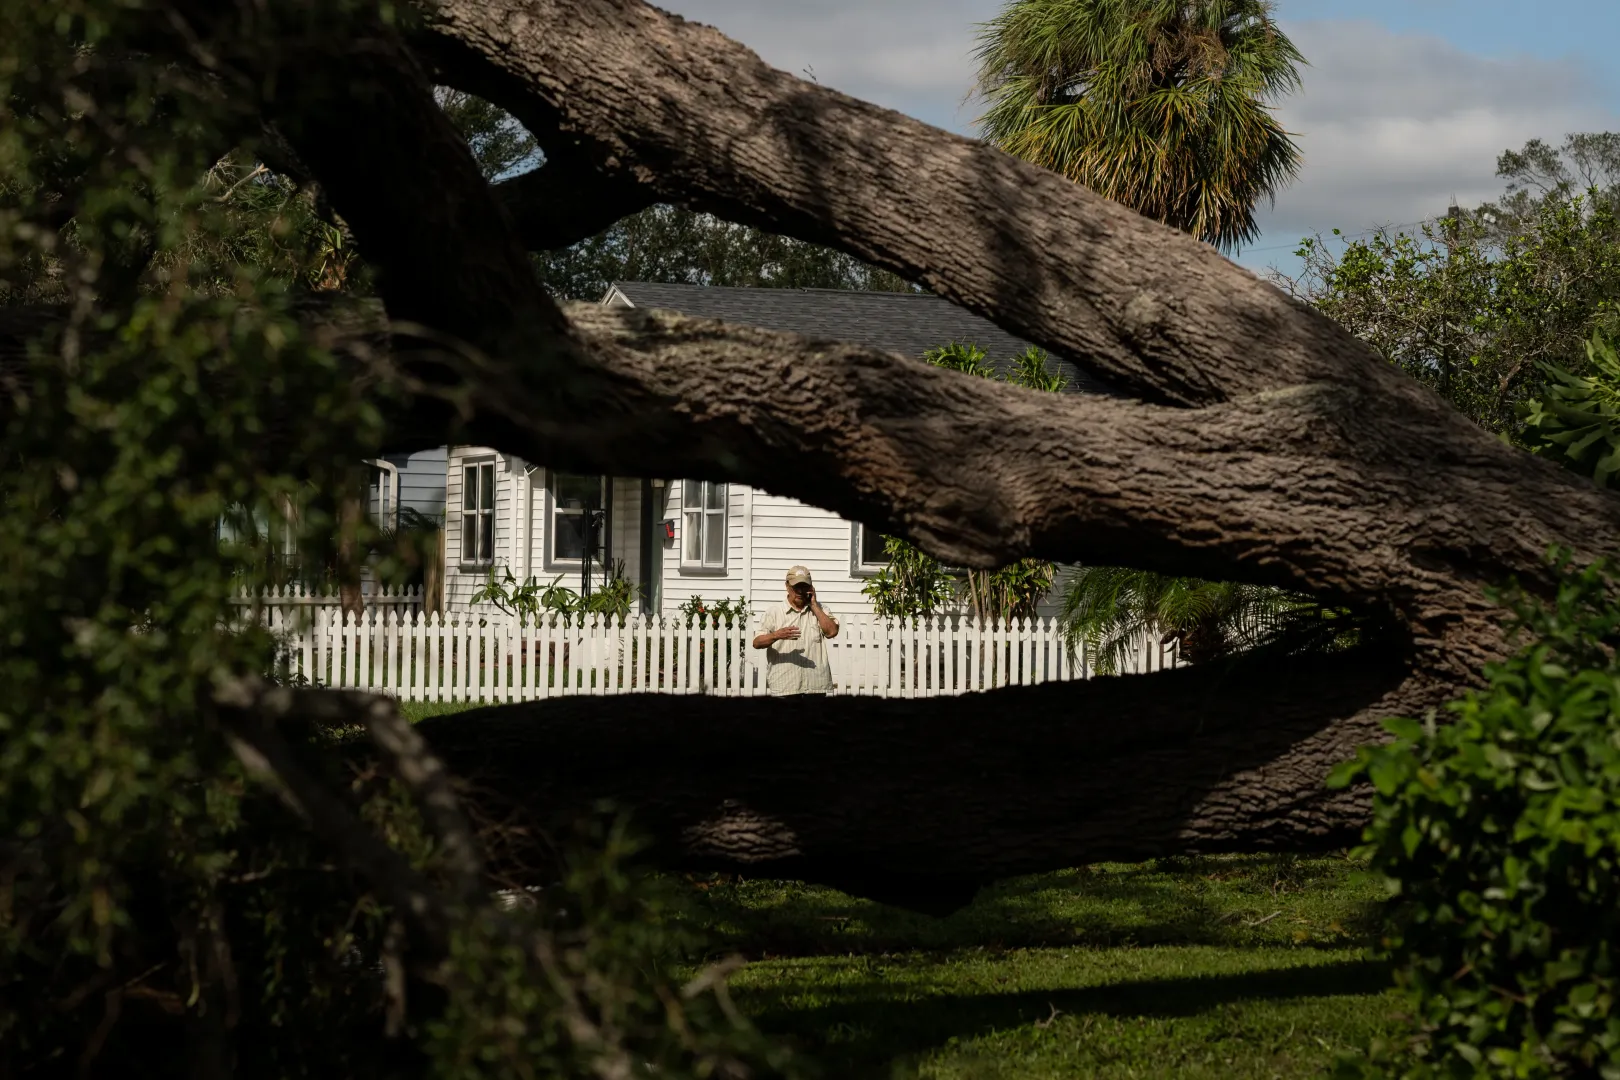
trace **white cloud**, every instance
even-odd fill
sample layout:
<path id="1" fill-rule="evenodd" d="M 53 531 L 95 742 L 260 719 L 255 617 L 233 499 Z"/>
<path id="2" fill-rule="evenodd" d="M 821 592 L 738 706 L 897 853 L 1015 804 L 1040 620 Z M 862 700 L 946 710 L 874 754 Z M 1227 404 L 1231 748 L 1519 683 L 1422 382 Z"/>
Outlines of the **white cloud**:
<path id="1" fill-rule="evenodd" d="M 1556 140 L 1572 130 L 1620 130 L 1620 112 L 1582 61 L 1531 57 L 1494 58 L 1471 53 L 1434 36 L 1395 32 L 1372 22 L 1285 20 L 1284 26 L 1309 60 L 1303 92 L 1282 104 L 1278 113 L 1301 142 L 1306 162 L 1300 178 L 1262 218 L 1266 234 L 1241 260 L 1254 267 L 1281 260 L 1298 237 L 1338 227 L 1350 232 L 1420 220 L 1442 212 L 1453 197 L 1465 205 L 1493 197 L 1502 189 L 1494 174 L 1498 154 L 1535 136 Z M 997 12 L 1000 0 L 662 0 L 681 15 L 711 24 L 756 50 L 767 62 L 798 75 L 811 68 L 819 82 L 952 130 L 970 134 L 976 110 L 962 101 L 972 85 L 975 28 Z"/>
<path id="2" fill-rule="evenodd" d="M 1499 153 L 1538 136 L 1555 142 L 1568 132 L 1620 128 L 1620 116 L 1605 103 L 1592 72 L 1573 61 L 1529 57 L 1493 58 L 1470 53 L 1435 37 L 1395 33 L 1371 23 L 1309 22 L 1285 27 L 1312 64 L 1304 73 L 1304 92 L 1281 105 L 1279 115 L 1298 136 L 1306 161 L 1299 179 L 1263 218 L 1267 234 L 1258 247 L 1286 244 L 1300 236 L 1337 227 L 1353 233 L 1380 226 L 1406 224 L 1441 214 L 1454 198 L 1464 207 L 1497 196 L 1503 187 L 1494 172 Z M 1243 262 L 1260 266 L 1275 260 L 1276 252 L 1248 252 Z"/>
<path id="3" fill-rule="evenodd" d="M 967 134 L 975 117 L 971 106 L 961 105 L 972 84 L 975 67 L 972 58 L 976 24 L 992 18 L 1000 6 L 996 0 L 663 0 L 660 6 L 711 25 L 758 52 L 767 63 L 800 76 L 810 68 L 819 83 L 903 112 L 941 127 Z"/>

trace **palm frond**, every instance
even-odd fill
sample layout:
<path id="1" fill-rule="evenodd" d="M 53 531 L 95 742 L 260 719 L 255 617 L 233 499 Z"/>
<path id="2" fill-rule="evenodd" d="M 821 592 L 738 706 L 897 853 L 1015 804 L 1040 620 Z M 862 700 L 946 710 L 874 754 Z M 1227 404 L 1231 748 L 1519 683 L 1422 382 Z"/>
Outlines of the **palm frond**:
<path id="1" fill-rule="evenodd" d="M 1273 103 L 1298 87 L 1303 57 L 1276 25 L 1267 0 L 1012 0 L 996 19 L 980 27 L 977 90 L 987 105 L 980 121 L 985 138 L 1010 153 L 1053 170 L 1112 199 L 1228 250 L 1256 237 L 1255 205 L 1271 198 L 1297 174 L 1301 161 L 1297 147 L 1272 112 Z"/>

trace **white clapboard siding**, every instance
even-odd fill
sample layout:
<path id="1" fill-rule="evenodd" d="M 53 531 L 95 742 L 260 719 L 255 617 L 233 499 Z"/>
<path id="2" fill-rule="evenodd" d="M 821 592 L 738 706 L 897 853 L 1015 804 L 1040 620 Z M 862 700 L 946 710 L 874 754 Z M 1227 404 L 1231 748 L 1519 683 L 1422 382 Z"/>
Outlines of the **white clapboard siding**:
<path id="1" fill-rule="evenodd" d="M 503 613 L 430 615 L 399 607 L 372 607 L 357 615 L 332 606 L 266 607 L 266 622 L 282 641 L 277 674 L 296 683 L 386 693 L 406 701 L 501 702 L 539 700 L 557 696 L 664 693 L 746 696 L 764 693 L 765 653 L 751 648 L 752 627 L 713 620 L 635 615 L 622 620 L 600 615 L 522 619 Z M 965 616 L 892 621 L 857 614 L 843 619 L 839 636 L 827 643 L 836 693 L 888 697 L 932 697 L 1087 678 L 1092 674 L 1085 657 L 1071 655 L 1056 622 L 1048 618 L 982 626 Z M 1175 665 L 1175 656 L 1144 640 L 1130 652 L 1126 673 L 1141 673 Z"/>

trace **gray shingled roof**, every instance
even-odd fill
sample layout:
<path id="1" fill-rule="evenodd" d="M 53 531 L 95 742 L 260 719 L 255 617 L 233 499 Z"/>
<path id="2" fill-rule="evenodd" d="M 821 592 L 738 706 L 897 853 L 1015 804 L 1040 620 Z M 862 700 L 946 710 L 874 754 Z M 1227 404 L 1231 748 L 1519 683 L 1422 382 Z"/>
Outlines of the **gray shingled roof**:
<path id="1" fill-rule="evenodd" d="M 864 345 L 918 358 L 927 350 L 953 341 L 977 345 L 999 370 L 1030 345 L 983 318 L 934 295 L 816 289 L 733 287 L 617 281 L 612 287 L 635 307 L 671 310 L 694 317 L 709 318 L 812 337 Z M 1103 383 L 1060 356 L 1054 358 L 1068 378 L 1070 391 L 1109 392 Z"/>

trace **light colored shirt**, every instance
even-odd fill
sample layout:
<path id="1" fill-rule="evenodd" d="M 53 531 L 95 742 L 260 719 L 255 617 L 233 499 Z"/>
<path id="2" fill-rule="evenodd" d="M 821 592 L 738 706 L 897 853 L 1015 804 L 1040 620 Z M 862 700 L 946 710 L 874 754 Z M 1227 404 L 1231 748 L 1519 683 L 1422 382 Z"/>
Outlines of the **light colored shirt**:
<path id="1" fill-rule="evenodd" d="M 773 641 L 766 649 L 767 666 L 766 689 L 773 696 L 831 692 L 833 688 L 825 637 L 809 604 L 797 612 L 786 601 L 765 611 L 762 617 L 759 632 L 764 633 L 792 626 L 800 630 L 799 638 Z M 822 611 L 832 617 L 823 604 Z"/>

